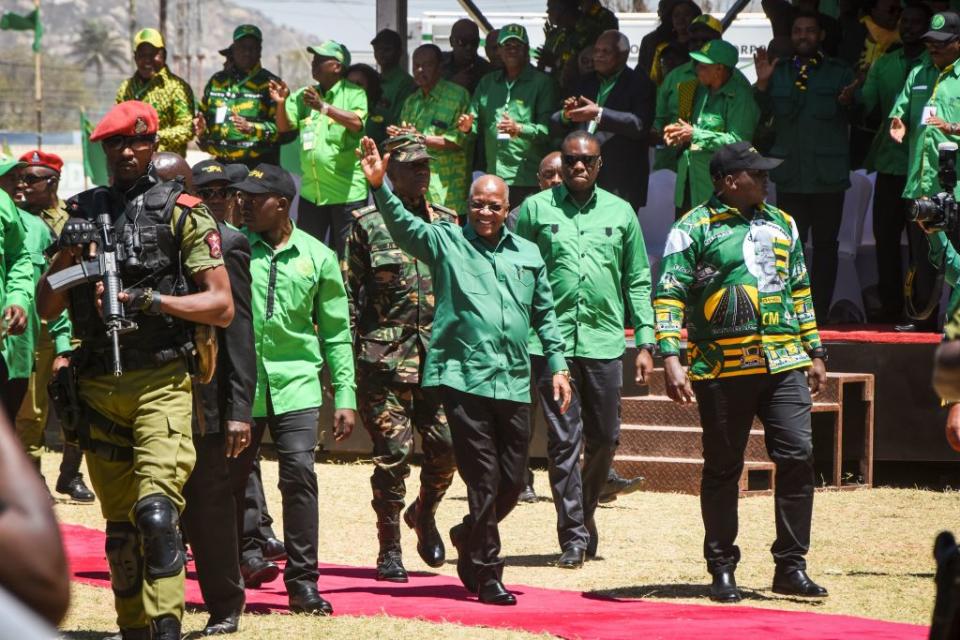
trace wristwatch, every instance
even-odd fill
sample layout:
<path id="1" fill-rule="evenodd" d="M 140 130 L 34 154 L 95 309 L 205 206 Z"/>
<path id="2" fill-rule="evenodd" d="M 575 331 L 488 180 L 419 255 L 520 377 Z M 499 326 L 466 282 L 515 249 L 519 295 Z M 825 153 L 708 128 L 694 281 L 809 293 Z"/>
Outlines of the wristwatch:
<path id="1" fill-rule="evenodd" d="M 648 352 L 652 358 L 656 353 L 656 344 L 650 343 L 645 343 L 643 344 L 637 345 L 638 350 L 644 350 Z"/>
<path id="2" fill-rule="evenodd" d="M 602 118 L 603 108 L 604 107 L 599 107 L 596 115 L 593 121 L 597 124 L 599 125 Z"/>
<path id="3" fill-rule="evenodd" d="M 564 377 L 568 380 L 571 378 L 571 374 L 569 370 L 567 369 L 566 369 L 558 371 L 553 374 L 556 375 L 560 375 Z"/>
<path id="4" fill-rule="evenodd" d="M 808 351 L 808 356 L 812 359 L 820 359 L 824 362 L 827 362 L 828 358 L 827 350 L 822 346 L 818 347 L 818 348 Z"/>

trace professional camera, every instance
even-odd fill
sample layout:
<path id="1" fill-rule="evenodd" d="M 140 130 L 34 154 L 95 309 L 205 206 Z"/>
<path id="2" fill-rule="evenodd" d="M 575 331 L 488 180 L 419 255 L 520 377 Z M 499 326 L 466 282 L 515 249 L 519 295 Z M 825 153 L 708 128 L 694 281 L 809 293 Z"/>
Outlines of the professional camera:
<path id="1" fill-rule="evenodd" d="M 938 178 L 943 191 L 931 197 L 924 197 L 913 200 L 910 204 L 908 216 L 909 220 L 919 222 L 929 229 L 950 229 L 954 227 L 957 220 L 958 211 L 956 201 L 953 194 L 957 183 L 956 164 L 958 144 L 950 142 L 943 142 L 938 145 L 939 165 Z"/>

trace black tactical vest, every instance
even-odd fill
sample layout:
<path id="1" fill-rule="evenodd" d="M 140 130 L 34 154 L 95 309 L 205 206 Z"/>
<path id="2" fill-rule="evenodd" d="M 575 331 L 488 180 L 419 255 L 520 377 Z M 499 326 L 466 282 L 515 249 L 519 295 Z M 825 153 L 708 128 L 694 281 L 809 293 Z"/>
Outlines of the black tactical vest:
<path id="1" fill-rule="evenodd" d="M 109 202 L 111 219 L 114 225 L 118 246 L 122 246 L 123 259 L 118 261 L 124 288 L 151 288 L 162 295 L 183 295 L 188 293 L 180 256 L 180 244 L 171 223 L 177 197 L 183 192 L 183 186 L 176 182 L 157 183 L 151 176 L 144 176 L 126 194 L 102 186 L 81 193 L 68 201 L 68 211 L 72 217 L 80 217 L 95 223 L 102 212 L 95 209 Z M 148 353 L 185 347 L 191 342 L 191 324 L 168 315 L 149 315 L 127 308 L 127 318 L 137 323 L 137 330 L 120 335 L 121 349 Z M 105 326 L 95 303 L 95 288 L 93 284 L 83 284 L 69 290 L 70 310 L 75 336 L 82 340 L 84 350 L 107 351 L 110 347 Z"/>

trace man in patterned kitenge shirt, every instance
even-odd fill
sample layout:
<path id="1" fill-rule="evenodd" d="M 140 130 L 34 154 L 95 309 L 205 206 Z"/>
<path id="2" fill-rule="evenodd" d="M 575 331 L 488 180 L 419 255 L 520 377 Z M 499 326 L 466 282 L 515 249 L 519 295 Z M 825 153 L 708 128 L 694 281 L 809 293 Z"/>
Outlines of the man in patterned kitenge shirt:
<path id="1" fill-rule="evenodd" d="M 169 151 L 185 157 L 187 144 L 194 136 L 193 120 L 195 108 L 194 94 L 188 83 L 172 73 L 166 65 L 166 47 L 162 36 L 156 29 L 144 28 L 135 35 L 133 42 L 136 71 L 133 76 L 123 81 L 118 90 L 116 98 L 116 104 L 130 100 L 137 100 L 152 105 L 159 116 L 158 151 Z"/>
<path id="2" fill-rule="evenodd" d="M 195 123 L 200 148 L 224 164 L 241 163 L 252 169 L 261 163 L 279 164 L 280 141 L 275 118 L 277 106 L 269 94 L 269 81 L 279 81 L 278 77 L 261 66 L 262 33 L 255 25 L 240 25 L 235 29 L 231 48 L 232 68 L 214 74 L 206 86 Z"/>
<path id="3" fill-rule="evenodd" d="M 467 158 L 472 156 L 472 149 L 468 149 L 467 136 L 456 127 L 457 120 L 470 106 L 470 96 L 464 88 L 450 81 L 442 79 L 442 52 L 435 44 L 424 44 L 416 49 L 412 57 L 414 77 L 418 90 L 406 98 L 401 111 L 400 124 L 388 126 L 388 135 L 395 136 L 407 133 L 424 136 L 431 156 L 430 165 L 431 174 L 428 198 L 432 203 L 439 203 L 461 214 L 465 213 L 468 171 Z"/>

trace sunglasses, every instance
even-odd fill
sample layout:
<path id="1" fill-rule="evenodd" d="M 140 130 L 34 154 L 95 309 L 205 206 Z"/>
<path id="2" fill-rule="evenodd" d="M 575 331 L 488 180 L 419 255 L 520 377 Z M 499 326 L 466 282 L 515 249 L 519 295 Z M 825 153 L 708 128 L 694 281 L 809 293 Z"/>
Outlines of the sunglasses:
<path id="1" fill-rule="evenodd" d="M 129 148 L 135 151 L 143 151 L 149 149 L 154 143 L 157 137 L 153 134 L 147 134 L 143 135 L 127 136 L 118 135 L 107 138 L 102 141 L 103 149 L 113 151 L 120 151 L 124 149 Z"/>
<path id="2" fill-rule="evenodd" d="M 215 199 L 219 198 L 222 199 L 227 197 L 230 195 L 232 190 L 227 187 L 219 187 L 215 188 L 201 188 L 197 190 L 197 195 L 202 199 Z"/>
<path id="3" fill-rule="evenodd" d="M 590 169 L 596 164 L 600 156 L 596 155 L 585 155 L 563 154 L 563 160 L 564 164 L 570 167 L 574 166 L 578 163 L 582 163 L 586 169 Z"/>
<path id="4" fill-rule="evenodd" d="M 18 178 L 18 183 L 23 183 L 29 186 L 45 181 L 49 181 L 55 178 L 57 176 L 42 176 L 22 174 Z"/>

